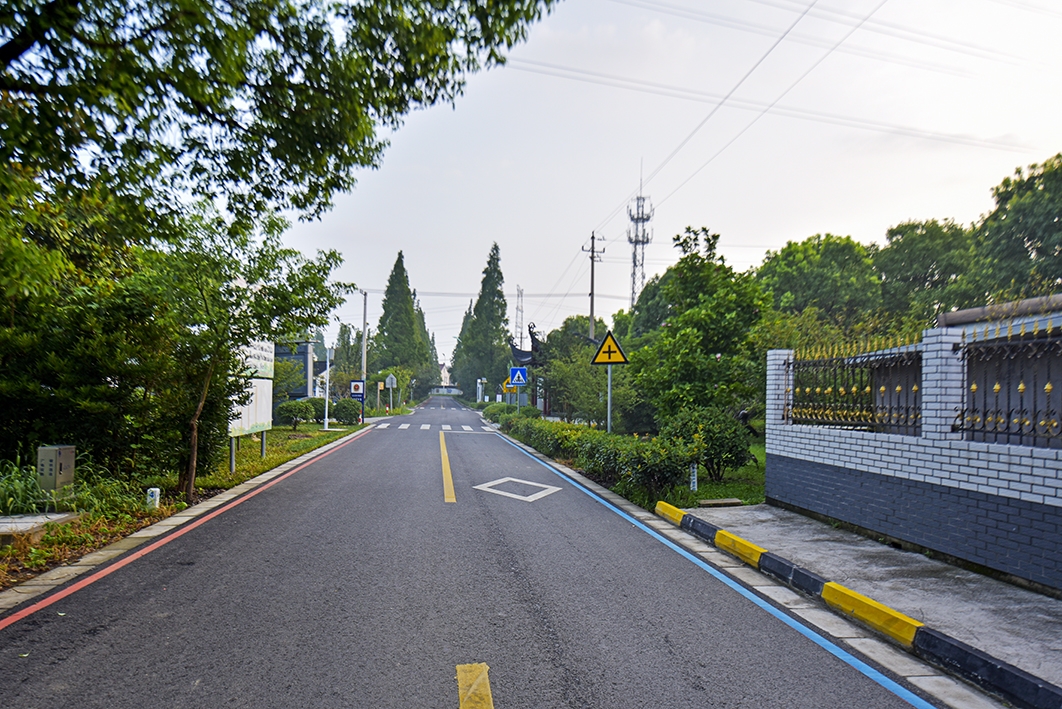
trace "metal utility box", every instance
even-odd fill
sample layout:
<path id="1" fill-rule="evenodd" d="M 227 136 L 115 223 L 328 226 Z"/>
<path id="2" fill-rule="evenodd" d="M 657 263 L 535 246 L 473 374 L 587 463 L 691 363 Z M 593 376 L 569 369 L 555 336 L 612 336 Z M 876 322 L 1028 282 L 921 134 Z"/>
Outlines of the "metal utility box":
<path id="1" fill-rule="evenodd" d="M 57 445 L 55 446 L 42 446 L 38 448 L 37 472 L 39 485 L 42 490 L 57 490 L 74 483 L 75 463 L 75 446 L 69 445 Z"/>

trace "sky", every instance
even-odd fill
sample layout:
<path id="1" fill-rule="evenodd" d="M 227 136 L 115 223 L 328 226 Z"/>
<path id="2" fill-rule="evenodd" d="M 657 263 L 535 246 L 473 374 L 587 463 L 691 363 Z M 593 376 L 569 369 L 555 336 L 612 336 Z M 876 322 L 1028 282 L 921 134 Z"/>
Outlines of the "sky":
<path id="1" fill-rule="evenodd" d="M 378 170 L 363 170 L 353 191 L 336 196 L 333 209 L 317 221 L 295 223 L 284 239 L 307 254 L 337 248 L 346 260 L 335 276 L 367 290 L 369 327 L 378 322 L 386 280 L 400 249 L 442 360 L 449 362 L 464 312 L 477 292 L 492 242 L 499 243 L 512 331 L 519 287 L 523 290 L 523 322 L 547 333 L 570 315 L 589 313 L 590 233 L 603 238 L 604 253 L 595 269 L 595 314 L 605 320 L 631 304 L 631 255 L 627 206 L 640 187 L 654 208 L 644 266 L 649 278 L 678 260 L 671 238 L 690 225 L 720 233 L 719 252 L 739 271 L 760 265 L 767 251 L 825 232 L 883 244 L 889 227 L 909 220 L 948 219 L 968 225 L 993 208 L 991 188 L 1018 169 L 1062 151 L 1062 3 L 1035 0 L 563 0 L 510 53 L 507 65 L 472 75 L 457 102 L 415 111 L 394 134 Z M 340 320 L 361 327 L 363 296 L 355 295 L 336 312 L 327 337 L 332 343 Z"/>

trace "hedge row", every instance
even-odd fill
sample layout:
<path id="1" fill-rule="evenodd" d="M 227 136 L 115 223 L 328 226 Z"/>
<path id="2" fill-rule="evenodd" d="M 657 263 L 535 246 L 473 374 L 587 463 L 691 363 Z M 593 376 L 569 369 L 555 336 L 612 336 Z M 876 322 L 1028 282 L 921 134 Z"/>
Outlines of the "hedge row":
<path id="1" fill-rule="evenodd" d="M 688 478 L 691 459 L 685 447 L 660 438 L 641 440 L 635 437 L 611 434 L 581 425 L 536 419 L 519 418 L 508 421 L 507 432 L 514 437 L 550 457 L 569 461 L 589 478 L 606 487 L 611 487 L 625 478 L 654 494 L 661 493 Z"/>

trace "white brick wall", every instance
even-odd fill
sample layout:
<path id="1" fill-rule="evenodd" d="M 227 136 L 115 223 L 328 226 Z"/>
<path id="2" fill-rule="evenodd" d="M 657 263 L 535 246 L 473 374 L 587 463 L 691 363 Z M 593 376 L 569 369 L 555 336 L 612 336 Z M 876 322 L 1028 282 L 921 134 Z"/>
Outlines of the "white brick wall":
<path id="1" fill-rule="evenodd" d="M 961 341 L 962 328 L 925 330 L 922 346 L 922 435 L 918 437 L 875 433 L 816 426 L 786 424 L 783 413 L 789 396 L 786 363 L 792 359 L 792 350 L 771 350 L 767 356 L 766 453 L 877 474 L 914 480 L 1062 507 L 1062 450 L 968 441 L 950 429 L 957 411 L 962 405 L 964 387 L 961 358 L 952 345 Z"/>

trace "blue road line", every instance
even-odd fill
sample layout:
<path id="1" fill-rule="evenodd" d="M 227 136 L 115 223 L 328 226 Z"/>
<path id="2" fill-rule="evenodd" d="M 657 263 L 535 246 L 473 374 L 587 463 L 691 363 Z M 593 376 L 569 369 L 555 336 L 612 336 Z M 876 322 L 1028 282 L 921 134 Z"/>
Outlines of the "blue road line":
<path id="1" fill-rule="evenodd" d="M 503 436 L 498 435 L 503 441 L 549 470 L 613 512 L 631 523 L 698 566 L 756 605 L 881 686 L 919 709 L 939 709 L 829 640 L 808 628 L 706 562 L 601 497 L 564 473 L 526 451 Z"/>

